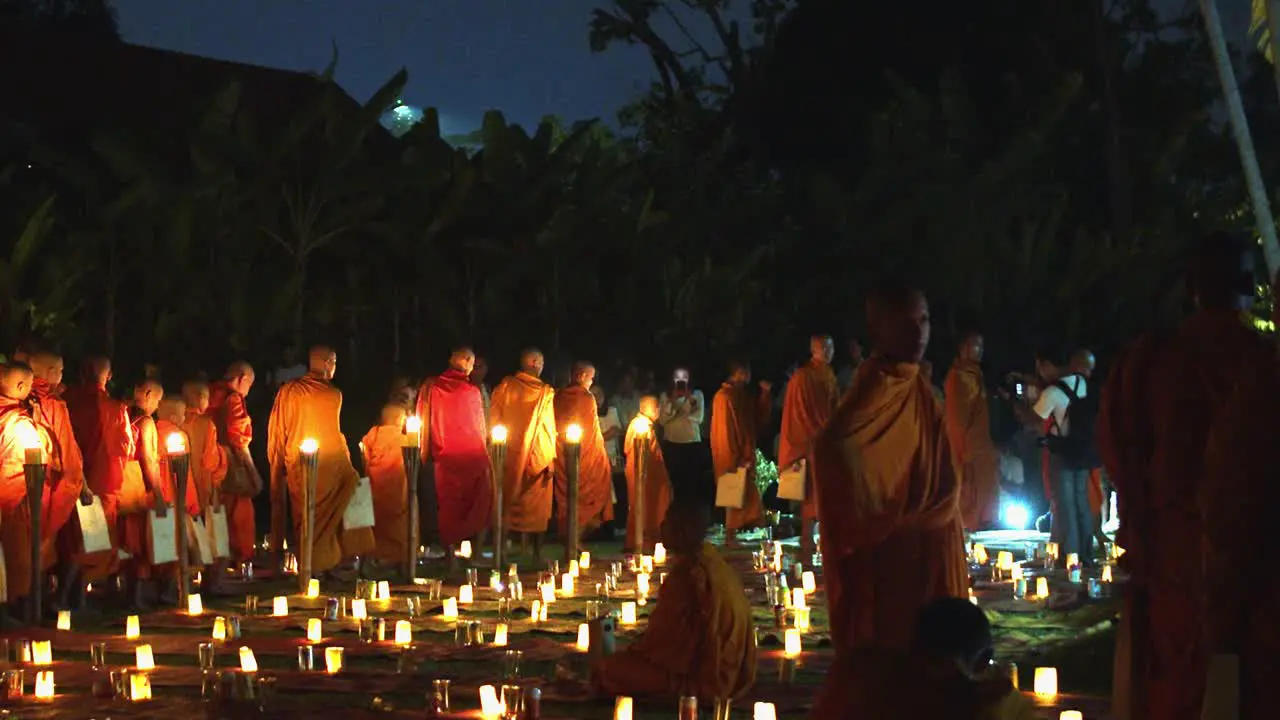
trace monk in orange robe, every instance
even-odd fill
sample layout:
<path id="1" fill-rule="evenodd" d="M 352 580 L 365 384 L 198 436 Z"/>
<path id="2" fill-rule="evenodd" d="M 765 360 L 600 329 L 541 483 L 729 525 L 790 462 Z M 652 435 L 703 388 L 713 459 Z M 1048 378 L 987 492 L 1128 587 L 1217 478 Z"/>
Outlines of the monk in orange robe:
<path id="1" fill-rule="evenodd" d="M 557 436 L 554 409 L 554 390 L 540 379 L 544 364 L 543 354 L 534 348 L 521 353 L 521 370 L 514 375 L 506 377 L 491 394 L 491 426 L 503 425 L 507 428 L 508 436 L 503 477 L 503 514 L 507 531 L 523 533 L 522 546 L 527 546 L 529 535 L 533 536 L 535 557 L 541 557 L 541 536 L 546 530 L 551 513 L 553 492 L 553 465 L 555 461 Z"/>
<path id="2" fill-rule="evenodd" d="M 644 634 L 619 653 L 593 661 L 592 683 L 598 694 L 670 698 L 693 695 L 703 701 L 742 698 L 755 683 L 757 660 L 752 611 L 738 574 L 704 538 L 711 518 L 707 508 L 687 501 L 671 506 L 664 523 L 662 537 L 672 556 L 665 582 Z"/>
<path id="3" fill-rule="evenodd" d="M 219 444 L 216 424 L 209 413 L 210 389 L 207 383 L 193 379 L 183 385 L 182 396 L 185 406 L 185 417 L 182 426 L 190 442 L 189 451 L 191 457 L 190 470 L 198 497 L 198 505 L 201 514 L 214 503 L 214 494 L 224 481 L 227 471 L 227 458 L 225 448 Z"/>
<path id="4" fill-rule="evenodd" d="M 756 446 L 759 429 L 767 422 L 772 405 L 771 384 L 761 381 L 758 393 L 752 393 L 749 387 L 751 380 L 751 366 L 744 362 L 735 361 L 730 364 L 730 375 L 713 398 L 710 440 L 713 465 L 716 479 L 744 467 L 748 470 L 743 503 L 741 508 L 726 508 L 726 529 L 731 532 L 760 525 L 763 518 L 763 506 L 760 494 L 755 482 Z"/>
<path id="5" fill-rule="evenodd" d="M 89 500 L 91 496 L 85 489 L 84 465 L 79 446 L 76 441 L 65 402 L 55 395 L 54 389 L 61 384 L 65 363 L 60 355 L 46 350 L 42 350 L 29 356 L 29 363 L 33 370 L 33 382 L 30 396 L 34 419 L 52 438 L 55 450 L 49 461 L 46 490 L 43 500 L 42 535 L 42 570 L 48 572 L 59 559 L 57 541 L 74 512 L 76 502 L 81 499 Z M 67 578 L 66 569 L 72 566 L 64 560 L 63 580 Z"/>
<path id="6" fill-rule="evenodd" d="M 29 366 L 20 362 L 11 362 L 0 367 L 0 542 L 3 546 L 9 602 L 15 604 L 28 596 L 32 572 L 41 573 L 41 568 L 31 568 L 31 517 L 28 503 L 24 467 L 28 448 L 39 448 L 45 461 L 52 459 L 56 447 L 45 428 L 34 421 L 26 401 L 31 391 L 34 376 Z"/>
<path id="7" fill-rule="evenodd" d="M 626 477 L 629 506 L 624 547 L 630 551 L 649 554 L 657 541 L 663 540 L 659 534 L 672 498 L 672 489 L 661 446 L 653 429 L 660 412 L 658 398 L 647 395 L 640 398 L 639 412 L 629 425 L 625 437 L 624 451 L 626 455 Z M 643 517 L 638 506 L 638 463 L 642 456 L 644 465 Z M 644 530 L 643 547 L 637 544 L 637 528 Z"/>
<path id="8" fill-rule="evenodd" d="M 1204 462 L 1213 426 L 1238 389 L 1248 393 L 1274 370 L 1275 348 L 1253 329 L 1247 313 L 1254 295 L 1253 243 L 1218 233 L 1200 242 L 1191 255 L 1189 285 L 1197 310 L 1175 331 L 1141 337 L 1118 358 L 1103 390 L 1098 421 L 1099 448 L 1109 477 L 1116 489 L 1121 524 L 1116 542 L 1126 550 L 1120 561 L 1130 572 L 1120 632 L 1114 701 L 1128 717 L 1176 720 L 1200 717 L 1208 659 L 1205 598 L 1207 585 L 1200 559 L 1206 552 L 1200 500 L 1228 481 L 1210 473 Z M 1250 432 L 1237 425 L 1223 431 Z"/>
<path id="9" fill-rule="evenodd" d="M 395 403 L 383 406 L 380 424 L 371 428 L 360 443 L 366 475 L 370 478 L 376 522 L 374 529 L 375 544 L 373 555 L 377 560 L 391 564 L 402 564 L 407 556 L 408 529 L 407 480 L 403 458 L 407 412 L 403 405 Z"/>
<path id="10" fill-rule="evenodd" d="M 343 560 L 373 550 L 375 543 L 372 527 L 347 531 L 342 526 L 343 515 L 360 478 L 352 463 L 348 446 L 339 426 L 343 394 L 331 384 L 337 365 L 336 352 L 325 346 L 316 346 L 309 352 L 309 374 L 280 386 L 272 409 L 268 432 L 268 452 L 272 475 L 272 519 L 273 547 L 282 548 L 285 534 L 285 499 L 292 514 L 293 538 L 301 537 L 304 472 L 299 448 L 305 439 L 314 439 L 318 444 L 318 468 L 315 486 L 315 506 L 311 571 L 317 575 L 334 570 Z M 350 579 L 334 573 L 338 579 Z"/>
<path id="11" fill-rule="evenodd" d="M 836 377 L 830 364 L 834 354 L 834 343 L 830 336 L 821 335 L 810 338 L 810 361 L 796 370 L 787 385 L 784 398 L 778 454 L 778 467 L 793 468 L 808 458 L 814 441 L 819 433 L 827 426 L 839 401 L 839 393 Z M 806 482 L 805 498 L 801 510 L 802 525 L 801 540 L 802 555 L 809 556 L 813 551 L 813 534 L 812 523 L 818 516 L 818 501 L 810 470 Z"/>
<path id="12" fill-rule="evenodd" d="M 854 719 L 935 720 L 942 718 L 961 720 L 1034 720 L 1039 716 L 1033 703 L 1015 689 L 1005 676 L 993 672 L 994 649 L 990 624 L 983 611 L 963 598 L 942 598 L 925 607 L 918 617 L 911 652 L 873 648 L 859 650 L 833 664 L 810 717 L 814 720 L 847 720 Z"/>
<path id="13" fill-rule="evenodd" d="M 81 569 L 81 576 L 74 586 L 81 590 L 84 583 L 104 579 L 114 572 L 118 562 L 118 503 L 124 480 L 124 468 L 136 451 L 127 405 L 111 397 L 105 389 L 112 376 L 111 362 L 106 358 L 99 356 L 87 359 L 81 369 L 80 383 L 67 389 L 65 396 L 72 427 L 84 460 L 86 484 L 89 491 L 99 497 L 112 543 L 111 551 L 83 555 L 83 539 L 77 522 L 64 526 L 62 553 L 64 557 L 73 558 Z M 73 583 L 67 582 L 65 587 L 70 588 Z"/>
<path id="14" fill-rule="evenodd" d="M 177 507 L 177 485 L 171 461 L 171 452 L 177 448 L 184 448 L 189 456 L 185 482 L 184 501 L 186 516 L 192 520 L 202 517 L 204 507 L 198 485 L 197 465 L 202 462 L 191 437 L 184 428 L 188 415 L 188 408 L 182 396 L 166 395 L 158 408 L 155 422 L 159 451 L 160 476 L 163 480 L 160 485 L 164 493 L 164 503 L 170 508 Z M 190 553 L 188 568 L 194 570 L 199 564 L 199 555 L 194 540 L 187 545 Z M 166 576 L 176 577 L 177 564 L 169 564 L 164 568 Z"/>
<path id="15" fill-rule="evenodd" d="M 417 413 L 423 424 L 421 443 L 423 466 L 433 480 L 437 531 L 441 543 L 450 549 L 467 539 L 477 539 L 491 525 L 493 516 L 494 488 L 488 449 L 483 388 L 477 384 L 472 374 L 480 361 L 470 347 L 459 347 L 451 355 L 448 369 L 440 375 L 426 380 L 417 394 Z"/>
<path id="16" fill-rule="evenodd" d="M 962 336 L 956 360 L 946 378 L 944 398 L 947 435 L 961 488 L 961 517 L 964 528 L 968 530 L 987 529 L 997 518 L 999 456 L 991 438 L 988 399 L 981 366 L 984 350 L 984 337 L 975 331 Z"/>
<path id="17" fill-rule="evenodd" d="M 556 502 L 559 509 L 559 530 L 563 538 L 568 536 L 568 478 L 566 464 L 566 431 L 574 424 L 582 431 L 579 443 L 579 485 L 578 532 L 580 536 L 589 534 L 602 524 L 613 519 L 612 488 L 612 472 L 599 421 L 599 414 L 595 398 L 591 391 L 596 372 L 591 363 L 579 362 L 574 366 L 570 385 L 555 393 L 554 401 L 555 421 L 559 434 L 555 466 L 555 482 Z"/>
<path id="18" fill-rule="evenodd" d="M 166 486 L 170 484 L 162 469 L 162 442 L 153 417 L 164 397 L 163 387 L 154 380 L 145 380 L 135 388 L 133 402 L 129 408 L 130 425 L 134 440 L 135 455 L 125 464 L 123 484 L 119 490 L 118 507 L 118 535 L 120 546 L 130 556 L 125 564 L 127 575 L 132 586 L 132 600 L 135 606 L 143 608 L 150 606 L 151 579 L 156 575 L 156 569 L 150 561 L 149 542 L 149 511 L 172 511 L 166 500 Z"/>
<path id="19" fill-rule="evenodd" d="M 253 438 L 252 421 L 246 406 L 246 398 L 254 384 L 256 378 L 253 366 L 240 360 L 228 366 L 224 379 L 210 385 L 209 414 L 214 420 L 218 442 L 222 444 L 227 461 L 227 469 L 218 494 L 218 500 L 222 503 L 227 520 L 231 563 L 243 563 L 251 561 L 255 553 L 256 527 L 253 499 L 263 489 L 263 481 L 253 461 L 249 448 Z"/>
<path id="20" fill-rule="evenodd" d="M 822 544 L 833 644 L 839 658 L 860 647 L 908 648 L 917 615 L 924 606 L 940 597 L 965 596 L 968 582 L 959 509 L 960 486 L 955 474 L 940 408 L 930 386 L 918 371 L 929 337 L 928 304 L 922 292 L 909 287 L 887 287 L 868 298 L 868 323 L 876 353 L 859 367 L 850 390 L 830 424 L 814 445 L 813 477 L 819 498 L 823 533 Z"/>

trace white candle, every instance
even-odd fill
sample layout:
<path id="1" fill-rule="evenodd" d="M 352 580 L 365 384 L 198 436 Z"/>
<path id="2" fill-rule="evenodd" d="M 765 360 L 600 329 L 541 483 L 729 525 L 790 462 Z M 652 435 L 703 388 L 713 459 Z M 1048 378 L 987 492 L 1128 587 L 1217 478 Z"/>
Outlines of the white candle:
<path id="1" fill-rule="evenodd" d="M 636 610 L 637 607 L 635 602 L 625 602 L 622 604 L 621 625 L 634 625 L 637 623 Z"/>
<path id="2" fill-rule="evenodd" d="M 590 633 L 588 624 L 584 623 L 580 623 L 578 629 L 576 649 L 581 652 L 587 652 L 590 647 Z"/>
<path id="3" fill-rule="evenodd" d="M 1033 681 L 1033 690 L 1034 694 L 1042 698 L 1051 699 L 1057 696 L 1058 690 L 1058 682 L 1057 669 L 1053 667 L 1037 667 L 1034 672 Z"/>
<path id="4" fill-rule="evenodd" d="M 306 597 L 311 598 L 318 598 L 320 593 L 320 581 L 314 578 L 309 580 L 307 588 Z"/>
<path id="5" fill-rule="evenodd" d="M 222 641 L 226 639 L 226 619 L 221 616 L 215 617 L 212 629 L 212 640 Z"/>
<path id="6" fill-rule="evenodd" d="M 468 559 L 472 557 L 472 543 L 468 540 L 463 540 L 457 553 L 457 556 Z"/>
<path id="7" fill-rule="evenodd" d="M 539 600 L 532 600 L 531 618 L 531 622 L 536 623 L 539 621 L 540 614 L 540 610 L 542 606 L 542 602 Z"/>
<path id="8" fill-rule="evenodd" d="M 574 575 L 571 573 L 563 573 L 561 580 L 561 592 L 567 597 L 572 597 L 574 594 Z"/>
<path id="9" fill-rule="evenodd" d="M 792 606 L 795 608 L 804 608 L 808 606 L 805 598 L 805 594 L 803 588 L 796 588 L 792 590 Z"/>
<path id="10" fill-rule="evenodd" d="M 641 557 L 640 568 L 641 571 L 647 573 L 652 573 L 655 566 L 655 561 L 653 556 L 645 555 Z M 665 561 L 665 550 L 664 552 L 664 563 Z"/>
<path id="11" fill-rule="evenodd" d="M 150 700 L 152 699 L 151 687 L 148 675 L 141 673 L 131 673 L 129 676 L 130 683 L 129 694 L 130 700 L 136 702 Z"/>
<path id="12" fill-rule="evenodd" d="M 508 625 L 505 623 L 498 623 L 495 629 L 493 642 L 495 646 L 506 646 L 508 643 Z"/>
<path id="13" fill-rule="evenodd" d="M 151 670 L 155 668 L 153 652 L 152 648 L 148 643 L 135 647 L 135 662 L 137 670 Z"/>
<path id="14" fill-rule="evenodd" d="M 32 654 L 31 661 L 33 665 L 40 666 L 52 665 L 51 641 L 45 640 L 41 640 L 32 642 Z"/>
<path id="15" fill-rule="evenodd" d="M 985 546 L 980 543 L 975 543 L 973 547 L 973 557 L 976 564 L 980 565 L 984 565 L 988 563 L 989 559 Z"/>
<path id="16" fill-rule="evenodd" d="M 591 556 L 589 551 L 584 551 L 580 552 L 579 565 L 580 570 L 584 571 L 590 569 L 590 560 Z"/>
<path id="17" fill-rule="evenodd" d="M 391 599 L 391 595 L 389 581 L 384 581 L 377 582 L 377 599 L 381 601 L 388 601 Z"/>
<path id="18" fill-rule="evenodd" d="M 396 645 L 401 646 L 409 646 L 412 642 L 412 627 L 410 622 L 405 620 L 401 620 L 396 622 L 394 640 Z"/>
<path id="19" fill-rule="evenodd" d="M 786 657 L 791 658 L 799 656 L 802 648 L 800 630 L 793 628 L 784 630 L 784 653 Z"/>
<path id="20" fill-rule="evenodd" d="M 1066 566 L 1069 568 L 1079 565 L 1079 557 L 1078 553 L 1070 553 L 1067 555 Z"/>
<path id="21" fill-rule="evenodd" d="M 344 651 L 342 647 L 326 647 L 325 652 L 326 673 L 331 674 L 336 674 L 343 669 Z"/>
<path id="22" fill-rule="evenodd" d="M 47 670 L 37 672 L 35 682 L 35 697 L 40 700 L 49 700 L 54 698 L 55 692 L 55 687 L 53 671 Z"/>
<path id="23" fill-rule="evenodd" d="M 794 611 L 794 622 L 795 628 L 801 632 L 807 632 L 810 627 L 810 608 L 796 608 Z"/>
<path id="24" fill-rule="evenodd" d="M 484 720 L 500 720 L 503 714 L 504 707 L 498 697 L 496 689 L 493 685 L 484 685 L 479 688 L 479 695 L 481 707 L 481 714 Z"/>
<path id="25" fill-rule="evenodd" d="M 307 638 L 309 642 L 316 643 L 320 641 L 322 637 L 322 621 L 318 618 L 309 618 L 307 626 Z"/>
<path id="26" fill-rule="evenodd" d="M 575 578 L 579 577 L 580 573 L 579 562 L 575 559 L 570 561 L 568 570 L 568 574 Z"/>
<path id="27" fill-rule="evenodd" d="M 1023 579 L 1023 569 L 1020 562 L 1016 562 L 1012 564 L 1011 573 L 1011 579 L 1017 581 L 1015 580 Z"/>
<path id="28" fill-rule="evenodd" d="M 456 598 L 451 597 L 445 599 L 443 603 L 442 613 L 444 618 L 455 620 L 459 617 L 458 608 L 458 603 Z"/>
<path id="29" fill-rule="evenodd" d="M 71 630 L 71 612 L 68 610 L 60 610 L 58 612 L 56 630 Z"/>
<path id="30" fill-rule="evenodd" d="M 555 589 L 553 584 L 544 584 L 540 587 L 542 603 L 549 603 L 554 601 L 555 597 Z"/>
<path id="31" fill-rule="evenodd" d="M 633 720 L 633 698 L 626 696 L 618 696 L 615 702 L 614 716 L 613 720 Z"/>
<path id="32" fill-rule="evenodd" d="M 1084 720 L 1082 712 L 1077 710 L 1065 710 L 1060 713 L 1059 720 Z"/>
<path id="33" fill-rule="evenodd" d="M 1101 574 L 1101 582 L 1105 583 L 1109 583 L 1113 582 L 1113 577 L 1112 566 L 1108 564 L 1103 566 Z"/>
<path id="34" fill-rule="evenodd" d="M 812 594 L 816 592 L 816 579 L 814 573 L 811 571 L 804 571 L 802 575 L 802 588 L 805 594 Z"/>
<path id="35" fill-rule="evenodd" d="M 660 542 L 655 544 L 654 553 L 652 559 L 653 563 L 657 565 L 662 565 L 666 563 L 667 553 L 664 544 Z"/>
<path id="36" fill-rule="evenodd" d="M 287 597 L 283 596 L 276 596 L 273 600 L 273 616 L 280 617 L 288 616 L 288 604 Z"/>
<path id="37" fill-rule="evenodd" d="M 639 573 L 636 577 L 636 596 L 639 598 L 643 598 L 647 596 L 650 590 L 650 575 L 647 573 Z"/>
<path id="38" fill-rule="evenodd" d="M 753 720 L 777 720 L 775 704 L 764 702 L 755 702 L 753 710 Z"/>
<path id="39" fill-rule="evenodd" d="M 464 584 L 459 587 L 458 597 L 457 600 L 459 604 L 472 604 L 474 600 L 474 590 L 472 585 Z"/>
<path id="40" fill-rule="evenodd" d="M 203 608 L 201 595 L 197 593 L 188 596 L 188 614 L 192 616 L 200 616 L 203 612 Z"/>
<path id="41" fill-rule="evenodd" d="M 1046 577 L 1041 576 L 1036 579 L 1036 595 L 1042 599 L 1048 598 L 1050 594 L 1049 586 Z"/>
<path id="42" fill-rule="evenodd" d="M 239 647 L 239 657 L 242 672 L 258 672 L 258 665 L 253 650 L 246 646 Z"/>
<path id="43" fill-rule="evenodd" d="M 1011 551 L 999 551 L 997 558 L 997 565 L 1000 570 L 1005 571 L 1011 571 L 1013 566 L 1013 556 Z"/>
<path id="44" fill-rule="evenodd" d="M 139 619 L 137 615 L 129 615 L 126 620 L 126 639 L 136 639 L 140 637 L 140 630 Z"/>
<path id="45" fill-rule="evenodd" d="M 350 603 L 351 609 L 351 615 L 353 619 L 366 619 L 367 615 L 366 600 L 362 598 L 353 598 Z"/>

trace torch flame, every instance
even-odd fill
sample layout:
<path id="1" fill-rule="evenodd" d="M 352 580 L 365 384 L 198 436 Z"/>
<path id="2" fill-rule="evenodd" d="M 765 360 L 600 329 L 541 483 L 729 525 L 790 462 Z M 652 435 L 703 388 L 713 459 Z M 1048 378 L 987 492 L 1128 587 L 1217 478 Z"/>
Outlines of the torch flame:
<path id="1" fill-rule="evenodd" d="M 301 453 L 309 455 L 314 454 L 318 451 L 318 441 L 313 438 L 305 438 L 300 445 L 300 449 Z"/>
<path id="2" fill-rule="evenodd" d="M 169 454 L 184 454 L 186 451 L 186 443 L 185 438 L 181 432 L 172 432 L 165 437 L 166 449 Z"/>
<path id="3" fill-rule="evenodd" d="M 575 444 L 580 443 L 583 434 L 583 430 L 581 426 L 577 424 L 570 424 L 566 429 L 565 433 L 566 441 Z"/>
<path id="4" fill-rule="evenodd" d="M 499 444 L 506 443 L 508 436 L 508 429 L 503 425 L 496 425 L 490 430 L 491 439 L 494 443 Z"/>
<path id="5" fill-rule="evenodd" d="M 405 422 L 405 433 L 419 433 L 421 429 L 422 423 L 421 419 L 417 415 L 412 415 L 407 418 Z"/>
<path id="6" fill-rule="evenodd" d="M 650 434 L 652 427 L 652 422 L 648 417 L 641 415 L 635 418 L 632 425 L 635 434 L 642 437 L 647 436 Z"/>
<path id="7" fill-rule="evenodd" d="M 43 443 L 40 434 L 32 423 L 28 422 L 21 422 L 15 424 L 13 428 L 23 449 L 43 449 Z"/>

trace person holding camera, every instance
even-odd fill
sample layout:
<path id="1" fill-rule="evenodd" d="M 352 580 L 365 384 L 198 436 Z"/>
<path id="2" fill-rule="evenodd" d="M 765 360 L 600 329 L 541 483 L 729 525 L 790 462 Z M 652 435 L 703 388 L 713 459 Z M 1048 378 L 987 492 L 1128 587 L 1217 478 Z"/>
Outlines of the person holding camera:
<path id="1" fill-rule="evenodd" d="M 714 497 L 714 486 L 705 481 L 710 475 L 708 450 L 702 441 L 701 426 L 707 412 L 702 390 L 692 389 L 690 382 L 690 372 L 685 366 L 674 369 L 671 387 L 660 395 L 658 424 L 662 430 L 663 448 L 674 491 L 679 495 L 694 494 L 699 498 Z"/>

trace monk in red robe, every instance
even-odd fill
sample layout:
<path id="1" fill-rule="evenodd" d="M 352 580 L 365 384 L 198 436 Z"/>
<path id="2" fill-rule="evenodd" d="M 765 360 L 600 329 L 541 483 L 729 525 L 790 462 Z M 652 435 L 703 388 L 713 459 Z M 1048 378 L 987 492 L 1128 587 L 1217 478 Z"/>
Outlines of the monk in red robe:
<path id="1" fill-rule="evenodd" d="M 149 541 L 149 511 L 168 512 L 173 509 L 165 502 L 167 495 L 165 486 L 170 484 L 162 469 L 162 440 L 159 436 L 153 416 L 159 407 L 164 395 L 162 386 L 157 381 L 145 380 L 134 389 L 133 404 L 129 408 L 130 425 L 134 440 L 135 454 L 124 467 L 124 481 L 118 492 L 118 535 L 120 546 L 130 556 L 125 564 L 128 578 L 132 587 L 132 601 L 136 607 L 150 607 L 151 582 L 157 571 L 150 560 Z"/>
<path id="2" fill-rule="evenodd" d="M 373 549 L 375 544 L 372 528 L 347 530 L 342 527 L 343 516 L 360 477 L 352 463 L 346 439 L 340 428 L 342 393 L 330 383 L 338 366 L 336 352 L 325 346 L 316 346 L 309 352 L 309 374 L 280 386 L 272 409 L 268 433 L 268 452 L 272 475 L 272 519 L 273 547 L 283 547 L 286 525 L 285 500 L 291 512 L 293 537 L 301 537 L 304 472 L 300 447 L 305 439 L 314 439 L 318 445 L 318 468 L 315 486 L 315 506 L 311 571 L 317 575 L 332 571 L 342 562 Z M 339 580 L 349 580 L 338 572 L 332 574 Z"/>
<path id="3" fill-rule="evenodd" d="M 757 438 L 761 427 L 767 423 L 772 403 L 770 383 L 761 381 L 758 392 L 751 392 L 751 365 L 736 360 L 730 364 L 730 375 L 714 396 L 711 420 L 710 444 L 715 475 L 717 479 L 740 468 L 747 468 L 747 479 L 742 508 L 726 508 L 726 529 L 731 532 L 761 525 L 763 518 L 763 504 L 755 479 Z"/>
<path id="4" fill-rule="evenodd" d="M 40 449 L 42 460 L 47 462 L 52 458 L 56 446 L 46 430 L 34 421 L 27 403 L 34 377 L 30 367 L 23 362 L 10 362 L 0 367 L 0 542 L 3 546 L 8 597 L 11 604 L 20 605 L 20 601 L 28 596 L 32 572 L 41 573 L 41 568 L 31 568 L 31 517 L 28 503 L 24 468 L 28 449 Z"/>
<path id="5" fill-rule="evenodd" d="M 471 348 L 461 347 L 451 354 L 448 369 L 440 375 L 426 380 L 417 394 L 417 413 L 422 422 L 422 458 L 424 469 L 434 478 L 437 530 L 440 542 L 450 549 L 449 558 L 455 557 L 451 549 L 466 539 L 477 539 L 492 523 L 494 497 L 492 473 L 488 453 L 485 411 L 481 387 L 471 381 L 470 376 L 478 360 Z"/>
<path id="6" fill-rule="evenodd" d="M 407 413 L 405 407 L 397 402 L 383 407 L 379 424 L 372 427 L 360 442 L 365 472 L 370 479 L 376 522 L 374 529 L 375 545 L 372 555 L 379 561 L 391 564 L 403 564 L 407 555 L 408 529 L 407 479 L 403 459 Z"/>
<path id="7" fill-rule="evenodd" d="M 522 533 L 522 547 L 526 547 L 530 535 L 534 538 L 534 557 L 541 557 L 541 536 L 546 530 L 551 513 L 553 492 L 553 465 L 555 460 L 557 435 L 554 411 L 554 390 L 539 378 L 545 365 L 541 351 L 530 349 L 521 353 L 521 370 L 514 375 L 506 377 L 492 393 L 490 426 L 504 425 L 508 430 L 508 436 L 503 478 L 504 521 L 508 531 Z"/>
<path id="8" fill-rule="evenodd" d="M 1098 429 L 1099 447 L 1109 478 L 1116 488 L 1120 525 L 1117 541 L 1126 551 L 1120 561 L 1130 572 L 1118 643 L 1114 702 L 1126 717 L 1177 720 L 1200 717 L 1207 665 L 1205 596 L 1208 587 L 1200 561 L 1206 551 L 1201 501 L 1229 481 L 1209 472 L 1205 464 L 1210 434 L 1236 391 L 1251 392 L 1274 370 L 1275 348 L 1253 329 L 1247 313 L 1254 295 L 1253 243 L 1217 233 L 1197 244 L 1189 266 L 1189 286 L 1197 311 L 1176 330 L 1140 338 L 1118 357 L 1102 393 Z M 1224 431 L 1250 432 L 1238 426 L 1224 426 Z"/>
<path id="9" fill-rule="evenodd" d="M 944 398 L 947 436 L 961 486 L 961 515 L 963 526 L 968 530 L 987 529 L 997 518 L 999 456 L 991 437 L 988 398 L 981 366 L 984 350 L 984 337 L 975 331 L 962 335 L 956 359 L 946 378 Z"/>
<path id="10" fill-rule="evenodd" d="M 566 460 L 567 431 L 575 424 L 581 433 L 579 441 L 579 485 L 578 532 L 580 537 L 589 534 L 604 523 L 613 519 L 611 468 L 599 422 L 599 414 L 595 398 L 591 391 L 596 372 L 591 363 L 579 362 L 574 365 L 570 385 L 555 393 L 554 402 L 555 424 L 559 432 L 555 466 L 555 490 L 559 516 L 559 529 L 562 537 L 568 537 L 568 480 Z"/>
<path id="11" fill-rule="evenodd" d="M 87 489 L 100 499 L 113 546 L 110 551 L 83 555 L 84 546 L 78 523 L 70 523 L 64 528 L 62 552 L 66 557 L 74 558 L 81 569 L 81 576 L 74 586 L 80 589 L 85 583 L 104 579 L 113 573 L 118 563 L 118 504 L 124 481 L 124 468 L 136 451 L 127 405 L 111 397 L 105 389 L 112 376 L 111 362 L 103 356 L 87 358 L 81 370 L 80 383 L 67 389 L 65 396 L 72 428 L 83 456 Z"/>
<path id="12" fill-rule="evenodd" d="M 964 597 L 968 581 L 958 503 L 960 493 L 940 409 L 927 382 L 918 369 L 929 339 L 928 304 L 922 292 L 906 286 L 885 287 L 869 298 L 867 314 L 875 351 L 857 370 L 851 389 L 814 447 L 813 477 L 820 501 L 823 555 L 833 642 L 838 658 L 864 647 L 908 649 L 917 615 L 924 606 L 941 597 Z"/>
<path id="13" fill-rule="evenodd" d="M 814 441 L 830 420 L 839 400 L 837 380 L 830 364 L 834 354 L 834 343 L 830 336 L 818 335 L 810 339 L 810 361 L 796 370 L 787 385 L 784 398 L 777 465 L 781 468 L 794 468 L 808 458 Z M 802 555 L 807 557 L 813 553 L 813 534 L 812 523 L 818 516 L 818 503 L 810 471 L 806 480 L 805 498 L 801 510 L 802 524 L 801 541 Z"/>
<path id="14" fill-rule="evenodd" d="M 256 529 L 253 499 L 263 489 L 263 481 L 253 461 L 249 448 L 253 438 L 252 421 L 246 407 L 246 397 L 255 383 L 255 372 L 251 365 L 243 361 L 231 363 L 223 379 L 210 385 L 209 413 L 215 424 L 218 442 L 222 444 L 227 461 L 227 469 L 218 494 L 227 518 L 231 562 L 242 563 L 251 561 L 255 553 Z"/>
<path id="15" fill-rule="evenodd" d="M 639 412 L 629 425 L 625 436 L 624 449 L 626 456 L 626 477 L 629 506 L 624 547 L 629 551 L 640 553 L 651 553 L 655 543 L 661 540 L 660 530 L 672 498 L 672 489 L 662 450 L 653 428 L 660 414 L 658 399 L 650 395 L 640 397 Z M 638 466 L 642 461 L 644 468 L 642 501 L 640 497 Z M 637 532 L 642 527 L 644 533 L 642 546 L 638 541 Z"/>

